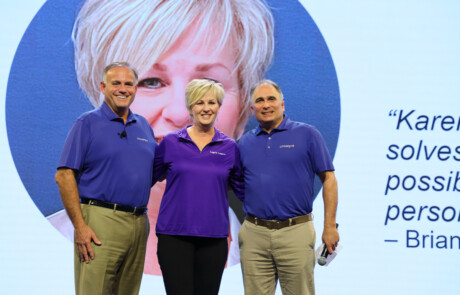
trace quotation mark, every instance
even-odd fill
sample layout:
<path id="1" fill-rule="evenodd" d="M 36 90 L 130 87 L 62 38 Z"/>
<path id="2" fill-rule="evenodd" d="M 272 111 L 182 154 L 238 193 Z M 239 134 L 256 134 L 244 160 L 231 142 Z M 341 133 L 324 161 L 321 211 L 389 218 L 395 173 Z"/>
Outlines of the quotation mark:
<path id="1" fill-rule="evenodd" d="M 390 116 L 396 116 L 397 115 L 397 111 L 399 110 L 390 110 L 389 115 Z"/>

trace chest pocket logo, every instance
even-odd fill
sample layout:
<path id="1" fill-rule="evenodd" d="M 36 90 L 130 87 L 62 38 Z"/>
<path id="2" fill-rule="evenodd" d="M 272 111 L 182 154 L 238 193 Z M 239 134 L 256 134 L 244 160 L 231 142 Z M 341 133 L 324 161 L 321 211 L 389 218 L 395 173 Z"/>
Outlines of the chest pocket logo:
<path id="1" fill-rule="evenodd" d="M 296 146 L 293 144 L 289 145 L 280 145 L 279 149 L 280 148 L 286 148 L 291 149 L 289 148 L 293 148 Z"/>
<path id="2" fill-rule="evenodd" d="M 214 151 L 210 151 L 210 154 L 214 154 L 223 156 L 227 155 L 224 153 Z"/>

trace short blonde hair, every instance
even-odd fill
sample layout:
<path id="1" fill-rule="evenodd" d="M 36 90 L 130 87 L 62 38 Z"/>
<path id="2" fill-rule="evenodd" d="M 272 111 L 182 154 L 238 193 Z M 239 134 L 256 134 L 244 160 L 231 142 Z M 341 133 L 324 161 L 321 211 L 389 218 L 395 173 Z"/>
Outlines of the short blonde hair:
<path id="1" fill-rule="evenodd" d="M 198 1 L 170 0 L 86 0 L 77 16 L 74 26 L 72 36 L 74 42 L 76 75 L 80 86 L 95 107 L 100 106 L 102 102 L 100 95 L 99 82 L 105 65 L 117 60 L 127 61 L 138 70 L 140 76 L 146 73 L 151 65 L 157 61 L 161 55 L 169 50 L 188 28 L 195 24 L 199 24 L 197 39 L 201 37 L 218 53 L 230 39 L 235 45 L 235 62 L 241 98 L 239 117 L 233 138 L 239 138 L 250 115 L 250 87 L 262 78 L 272 61 L 274 49 L 274 22 L 270 9 L 264 0 L 202 0 Z M 217 45 L 210 44 L 208 32 L 211 28 L 221 36 Z"/>
<path id="2" fill-rule="evenodd" d="M 223 101 L 225 92 L 222 84 L 216 81 L 209 79 L 194 79 L 187 84 L 185 92 L 185 102 L 187 110 L 191 113 L 191 109 L 193 105 L 203 98 L 206 94 L 211 93 L 217 100 L 219 106 L 222 106 Z"/>

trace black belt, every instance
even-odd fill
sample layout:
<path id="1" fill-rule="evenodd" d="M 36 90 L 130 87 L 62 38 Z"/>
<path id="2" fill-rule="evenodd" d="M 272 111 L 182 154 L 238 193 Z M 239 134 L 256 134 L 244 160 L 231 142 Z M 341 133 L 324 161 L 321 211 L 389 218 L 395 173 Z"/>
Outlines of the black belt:
<path id="1" fill-rule="evenodd" d="M 312 220 L 312 217 L 311 214 L 290 218 L 285 220 L 269 220 L 261 219 L 251 215 L 246 216 L 246 220 L 256 225 L 262 226 L 266 227 L 270 229 L 279 229 L 290 226 L 307 222 Z"/>
<path id="2" fill-rule="evenodd" d="M 110 209 L 131 213 L 134 215 L 142 215 L 146 213 L 147 211 L 147 207 L 134 207 L 117 204 L 98 200 L 93 199 L 81 198 L 81 203 Z"/>

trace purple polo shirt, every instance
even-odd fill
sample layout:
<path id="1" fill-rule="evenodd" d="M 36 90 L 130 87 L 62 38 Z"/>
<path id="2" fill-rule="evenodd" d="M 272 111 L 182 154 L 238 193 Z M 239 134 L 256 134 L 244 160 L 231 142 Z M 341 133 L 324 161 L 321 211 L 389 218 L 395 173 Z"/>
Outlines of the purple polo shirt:
<path id="1" fill-rule="evenodd" d="M 58 164 L 58 168 L 64 167 L 72 169 L 76 172 L 76 178 L 80 197 L 93 199 L 130 206 L 138 207 L 147 205 L 153 178 L 154 151 L 157 146 L 152 129 L 146 120 L 141 116 L 130 112 L 126 123 L 111 110 L 108 105 L 104 102 L 101 107 L 81 115 L 74 123 L 68 135 Z M 124 130 L 127 136 L 121 136 Z"/>
<path id="2" fill-rule="evenodd" d="M 166 187 L 160 208 L 155 231 L 160 234 L 193 236 L 223 238 L 228 236 L 229 230 L 229 207 L 227 195 L 229 184 L 238 198 L 243 199 L 244 187 L 237 144 L 232 139 L 215 129 L 215 134 L 211 141 L 201 152 L 197 146 L 191 139 L 186 128 L 170 133 L 163 138 L 155 154 L 155 179 L 166 174 Z"/>
<path id="3" fill-rule="evenodd" d="M 282 220 L 311 213 L 314 198 L 313 191 L 313 186 L 315 174 L 326 171 L 334 170 L 330 155 L 321 135 L 315 127 L 307 124 L 289 120 L 285 115 L 282 123 L 268 134 L 259 127 L 248 132 L 240 139 L 239 144 L 245 182 L 245 197 L 243 207 L 245 213 L 264 219 L 270 219 Z"/>

